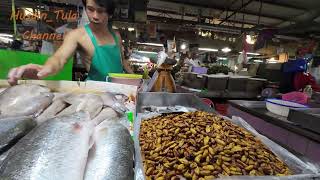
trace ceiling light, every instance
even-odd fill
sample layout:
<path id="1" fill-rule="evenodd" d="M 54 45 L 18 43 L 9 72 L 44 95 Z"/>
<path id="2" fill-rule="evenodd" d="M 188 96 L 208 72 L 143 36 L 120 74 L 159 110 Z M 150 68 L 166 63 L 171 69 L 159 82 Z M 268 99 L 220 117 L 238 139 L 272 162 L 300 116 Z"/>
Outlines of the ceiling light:
<path id="1" fill-rule="evenodd" d="M 149 54 L 159 54 L 157 52 L 147 51 L 137 51 L 138 53 Z"/>
<path id="2" fill-rule="evenodd" d="M 0 33 L 0 37 L 11 37 L 12 39 L 13 35 L 4 33 Z"/>
<path id="3" fill-rule="evenodd" d="M 268 59 L 268 63 L 278 63 L 280 61 L 276 60 L 273 56 L 273 58 Z"/>
<path id="4" fill-rule="evenodd" d="M 145 43 L 137 42 L 137 44 L 142 45 L 148 45 L 153 46 L 164 47 L 164 45 L 159 43 Z"/>
<path id="5" fill-rule="evenodd" d="M 204 51 L 217 52 L 218 50 L 219 49 L 205 48 L 198 48 L 199 51 Z"/>
<path id="6" fill-rule="evenodd" d="M 145 57 L 142 57 L 143 62 L 150 62 L 150 58 L 143 56 Z"/>
<path id="7" fill-rule="evenodd" d="M 257 53 L 254 53 L 248 52 L 245 54 L 250 55 L 254 55 L 259 56 L 261 54 Z M 241 54 L 242 54 L 242 52 L 238 52 Z"/>
<path id="8" fill-rule="evenodd" d="M 231 49 L 230 48 L 226 47 L 221 50 L 225 53 L 227 53 L 231 51 Z"/>
<path id="9" fill-rule="evenodd" d="M 128 30 L 130 32 L 135 31 L 135 28 L 129 27 Z"/>
<path id="10" fill-rule="evenodd" d="M 256 41 L 252 35 L 246 35 L 246 42 L 249 44 L 254 44 Z"/>
<path id="11" fill-rule="evenodd" d="M 187 46 L 184 42 L 180 47 L 181 50 L 185 50 L 187 47 Z"/>
<path id="12" fill-rule="evenodd" d="M 262 60 L 254 60 L 254 62 L 260 63 L 264 63 L 263 62 Z"/>
<path id="13" fill-rule="evenodd" d="M 223 57 L 219 57 L 216 59 L 221 60 L 227 60 L 229 58 Z"/>
<path id="14" fill-rule="evenodd" d="M 6 37 L 0 37 L 0 41 L 2 41 L 6 43 L 12 42 L 13 40 L 13 39 Z"/>

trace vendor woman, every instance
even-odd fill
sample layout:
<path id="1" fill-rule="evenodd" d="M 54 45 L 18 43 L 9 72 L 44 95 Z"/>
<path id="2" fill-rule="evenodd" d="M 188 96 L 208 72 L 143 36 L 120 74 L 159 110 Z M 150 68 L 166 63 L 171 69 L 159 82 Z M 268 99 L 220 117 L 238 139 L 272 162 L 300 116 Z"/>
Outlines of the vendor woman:
<path id="1" fill-rule="evenodd" d="M 47 61 L 44 65 L 30 64 L 11 69 L 8 75 L 8 81 L 11 85 L 15 85 L 20 78 L 41 79 L 57 73 L 62 70 L 68 59 L 78 50 L 80 54 L 84 55 L 83 62 L 88 72 L 88 76 L 87 80 L 104 81 L 108 73 L 122 73 L 124 68 L 129 73 L 133 73 L 127 61 L 124 60 L 124 54 L 122 50 L 122 41 L 119 33 L 112 30 L 109 20 L 114 12 L 115 6 L 113 0 L 83 0 L 83 4 L 85 5 L 85 9 L 89 19 L 90 23 L 82 27 L 73 30 L 66 34 L 63 43 L 57 51 Z"/>

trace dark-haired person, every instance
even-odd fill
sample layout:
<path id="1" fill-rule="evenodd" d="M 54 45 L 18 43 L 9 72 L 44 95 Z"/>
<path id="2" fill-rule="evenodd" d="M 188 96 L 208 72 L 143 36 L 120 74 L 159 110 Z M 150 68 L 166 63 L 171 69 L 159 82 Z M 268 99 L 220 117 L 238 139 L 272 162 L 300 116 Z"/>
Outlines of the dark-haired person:
<path id="1" fill-rule="evenodd" d="M 109 22 L 114 12 L 115 6 L 113 0 L 83 0 L 88 17 L 90 22 L 89 24 L 71 31 L 66 35 L 62 44 L 58 50 L 50 57 L 44 65 L 30 64 L 11 69 L 8 75 L 8 81 L 11 85 L 15 85 L 20 78 L 41 79 L 57 73 L 62 70 L 67 61 L 68 58 L 72 56 L 77 49 L 81 54 L 85 56 L 82 61 L 88 72 L 88 76 L 87 80 L 104 81 L 108 73 L 122 73 L 124 68 L 129 73 L 133 73 L 127 61 L 124 60 L 124 56 L 122 50 L 122 41 L 119 33 L 113 31 Z"/>

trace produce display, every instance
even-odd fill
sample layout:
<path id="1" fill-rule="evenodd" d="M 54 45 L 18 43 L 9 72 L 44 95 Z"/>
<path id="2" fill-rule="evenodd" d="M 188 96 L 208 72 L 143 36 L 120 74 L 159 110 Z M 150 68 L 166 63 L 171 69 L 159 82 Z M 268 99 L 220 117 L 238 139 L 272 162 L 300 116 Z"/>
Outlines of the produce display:
<path id="1" fill-rule="evenodd" d="M 234 176 L 238 175 L 263 176 L 271 175 L 278 176 L 283 176 L 292 174 L 287 165 L 283 162 L 259 140 L 246 130 L 223 119 L 215 114 L 198 111 L 180 114 L 172 114 L 159 116 L 142 121 L 141 125 L 139 138 L 145 174 L 148 179 L 179 179 L 179 177 L 183 177 L 187 179 L 211 179 L 223 176 Z"/>

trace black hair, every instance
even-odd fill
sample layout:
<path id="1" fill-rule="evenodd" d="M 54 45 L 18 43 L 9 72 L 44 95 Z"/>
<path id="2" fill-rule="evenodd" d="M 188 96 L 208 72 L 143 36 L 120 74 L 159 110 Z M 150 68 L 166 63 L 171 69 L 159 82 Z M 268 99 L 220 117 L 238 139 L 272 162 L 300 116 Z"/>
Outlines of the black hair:
<path id="1" fill-rule="evenodd" d="M 107 13 L 108 13 L 109 16 L 112 16 L 113 15 L 115 10 L 115 5 L 116 7 L 114 0 L 94 0 L 98 5 L 105 8 Z M 88 0 L 82 0 L 84 7 L 86 7 L 86 1 Z"/>

